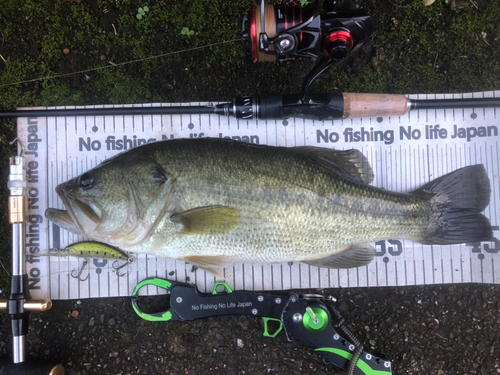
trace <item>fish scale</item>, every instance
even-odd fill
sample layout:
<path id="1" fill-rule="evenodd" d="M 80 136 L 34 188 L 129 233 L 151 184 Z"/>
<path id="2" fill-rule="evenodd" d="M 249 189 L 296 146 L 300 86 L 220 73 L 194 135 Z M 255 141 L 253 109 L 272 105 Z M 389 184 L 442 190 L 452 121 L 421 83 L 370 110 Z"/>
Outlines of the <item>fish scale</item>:
<path id="1" fill-rule="evenodd" d="M 248 261 L 257 254 L 260 261 L 275 262 L 280 258 L 290 262 L 299 254 L 304 257 L 320 257 L 332 253 L 337 248 L 360 242 L 372 241 L 374 237 L 381 239 L 402 235 L 390 221 L 391 206 L 397 205 L 396 211 L 401 213 L 403 204 L 414 204 L 417 198 L 409 196 L 397 195 L 401 202 L 392 203 L 390 195 L 366 186 L 357 186 L 346 181 L 333 181 L 329 173 L 319 166 L 311 165 L 305 157 L 274 152 L 268 155 L 268 160 L 263 159 L 261 154 L 251 153 L 246 156 L 244 148 L 231 153 L 229 157 L 214 158 L 215 153 L 208 159 L 207 150 L 201 152 L 196 148 L 190 153 L 183 153 L 178 159 L 184 162 L 165 169 L 175 176 L 183 176 L 177 183 L 175 197 L 183 210 L 216 204 L 240 209 L 245 220 L 240 222 L 240 226 L 229 234 L 212 239 L 208 245 L 205 238 L 195 237 L 182 238 L 184 246 L 176 245 L 174 254 L 162 251 L 151 250 L 155 255 L 179 258 L 187 249 L 196 254 L 224 255 L 233 257 L 238 261 Z M 363 235 L 362 223 L 345 220 L 355 209 L 369 214 L 369 208 L 374 208 L 375 217 L 370 218 L 371 224 L 370 233 Z M 157 154 L 155 158 L 162 165 L 167 165 L 174 156 Z M 258 241 L 245 241 L 253 232 L 265 233 Z M 240 172 L 225 175 L 224 171 L 236 169 Z M 222 174 L 217 185 L 211 181 Z M 298 176 L 306 173 L 306 178 L 299 181 Z M 320 196 L 317 191 L 334 198 Z M 356 223 L 359 231 L 352 230 Z M 311 236 L 317 240 L 311 243 Z M 274 254 L 267 249 L 274 249 Z M 382 228 L 375 232 L 374 228 Z"/>
<path id="2" fill-rule="evenodd" d="M 434 241 L 464 241 L 463 236 L 486 238 L 491 234 L 491 227 L 480 213 L 489 199 L 489 181 L 482 166 L 471 166 L 442 177 L 411 193 L 396 193 L 368 185 L 374 175 L 366 159 L 358 150 L 338 151 L 309 147 L 290 148 L 253 145 L 218 139 L 181 139 L 148 144 L 121 154 L 88 172 L 84 182 L 92 181 L 92 186 L 81 187 L 79 176 L 58 186 L 57 191 L 69 209 L 65 217 L 66 230 L 83 229 L 83 235 L 112 244 L 128 251 L 189 261 L 211 272 L 234 262 L 263 263 L 298 261 L 339 268 L 363 265 L 373 258 L 374 248 L 363 244 L 381 240 L 403 238 L 428 243 Z M 61 219 L 48 209 L 48 218 L 56 222 Z M 87 217 L 101 216 L 94 225 Z M 448 205 L 438 205 L 447 196 Z M 464 220 L 454 212 L 463 212 Z M 80 202 L 88 202 L 88 208 Z"/>

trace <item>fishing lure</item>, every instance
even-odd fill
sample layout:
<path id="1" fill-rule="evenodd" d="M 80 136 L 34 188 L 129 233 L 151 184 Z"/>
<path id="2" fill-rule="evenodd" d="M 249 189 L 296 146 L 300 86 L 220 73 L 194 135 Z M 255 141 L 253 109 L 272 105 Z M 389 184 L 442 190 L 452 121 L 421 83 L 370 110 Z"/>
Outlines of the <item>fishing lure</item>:
<path id="1" fill-rule="evenodd" d="M 81 241 L 69 245 L 62 249 L 50 249 L 47 255 L 52 256 L 68 256 L 88 258 L 99 259 L 105 259 L 128 260 L 129 258 L 128 254 L 117 248 L 103 243 L 92 241 Z"/>
<path id="2" fill-rule="evenodd" d="M 118 271 L 124 267 L 132 263 L 135 259 L 134 257 L 130 257 L 128 254 L 117 248 L 100 242 L 92 241 L 81 241 L 69 245 L 62 249 L 50 249 L 49 252 L 42 255 L 55 256 L 71 256 L 81 258 L 86 258 L 82 266 L 78 271 L 75 269 L 71 272 L 71 276 L 80 280 L 83 281 L 87 280 L 88 276 L 82 280 L 81 276 L 83 271 L 88 264 L 88 259 L 108 259 L 115 260 L 112 265 L 113 269 L 116 271 L 118 276 L 122 276 L 125 274 L 118 274 Z M 118 262 L 122 260 L 127 262 L 121 265 Z"/>

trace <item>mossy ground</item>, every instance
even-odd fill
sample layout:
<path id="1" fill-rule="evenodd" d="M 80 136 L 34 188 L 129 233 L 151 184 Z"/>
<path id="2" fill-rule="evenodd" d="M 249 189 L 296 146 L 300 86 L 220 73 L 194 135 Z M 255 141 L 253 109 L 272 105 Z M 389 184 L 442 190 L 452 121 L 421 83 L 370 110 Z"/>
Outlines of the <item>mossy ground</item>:
<path id="1" fill-rule="evenodd" d="M 228 100 L 240 95 L 293 93 L 300 90 L 302 80 L 315 63 L 310 61 L 279 63 L 254 64 L 245 56 L 240 39 L 242 18 L 253 3 L 249 0 L 82 0 L 3 0 L 0 9 L 0 110 L 9 110 L 25 106 L 72 105 L 89 104 Z M 463 92 L 500 89 L 500 1 L 464 0 L 465 9 L 452 10 L 448 1 L 440 0 L 426 8 L 421 0 L 363 0 L 359 2 L 370 13 L 378 32 L 370 46 L 341 65 L 333 68 L 313 85 L 316 92 L 334 91 L 404 93 Z M 1 166 L 0 211 L 7 213 L 7 189 L 8 159 L 15 151 L 7 143 L 15 137 L 16 120 L 0 120 L 0 160 Z M 10 226 L 4 213 L 0 222 L 0 288 L 5 290 L 10 269 Z M 150 8 L 141 20 L 137 19 L 138 7 Z M 191 35 L 182 34 L 183 28 L 195 32 Z M 124 65 L 118 65 L 138 59 L 144 60 Z M 58 78 L 46 78 L 61 74 L 66 75 Z"/>

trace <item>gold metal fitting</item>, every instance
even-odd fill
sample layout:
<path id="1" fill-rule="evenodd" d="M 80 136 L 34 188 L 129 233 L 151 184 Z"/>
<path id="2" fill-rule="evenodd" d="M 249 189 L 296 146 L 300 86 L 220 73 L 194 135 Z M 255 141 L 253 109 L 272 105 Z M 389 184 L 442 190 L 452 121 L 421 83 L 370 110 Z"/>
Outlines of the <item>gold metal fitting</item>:
<path id="1" fill-rule="evenodd" d="M 64 375 L 65 371 L 64 372 L 64 367 L 60 365 L 55 365 L 57 366 L 54 366 L 49 374 L 50 375 Z"/>
<path id="2" fill-rule="evenodd" d="M 25 310 L 38 311 L 45 311 L 49 310 L 52 306 L 52 301 L 49 299 L 42 299 L 40 300 L 31 300 L 25 301 L 24 306 Z"/>
<path id="3" fill-rule="evenodd" d="M 28 197 L 25 195 L 19 195 L 17 196 L 9 196 L 9 220 L 11 224 L 20 223 L 26 223 L 28 220 Z"/>
<path id="4" fill-rule="evenodd" d="M 24 302 L 24 308 L 25 310 L 36 311 L 45 311 L 49 310 L 52 306 L 52 301 L 49 299 L 42 299 L 40 300 L 29 300 Z M 0 310 L 8 309 L 7 308 L 8 304 L 8 300 L 0 300 Z"/>

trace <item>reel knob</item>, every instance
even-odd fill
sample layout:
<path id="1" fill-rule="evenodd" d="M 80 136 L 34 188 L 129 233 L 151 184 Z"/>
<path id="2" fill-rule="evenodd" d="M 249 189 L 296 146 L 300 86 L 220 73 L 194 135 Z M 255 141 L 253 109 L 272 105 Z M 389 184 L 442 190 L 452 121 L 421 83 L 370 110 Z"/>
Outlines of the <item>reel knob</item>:
<path id="1" fill-rule="evenodd" d="M 324 55 L 334 60 L 339 61 L 344 60 L 348 56 L 352 49 L 354 45 L 354 41 L 351 33 L 347 31 L 342 30 L 332 32 L 325 37 L 323 43 L 323 51 Z"/>

